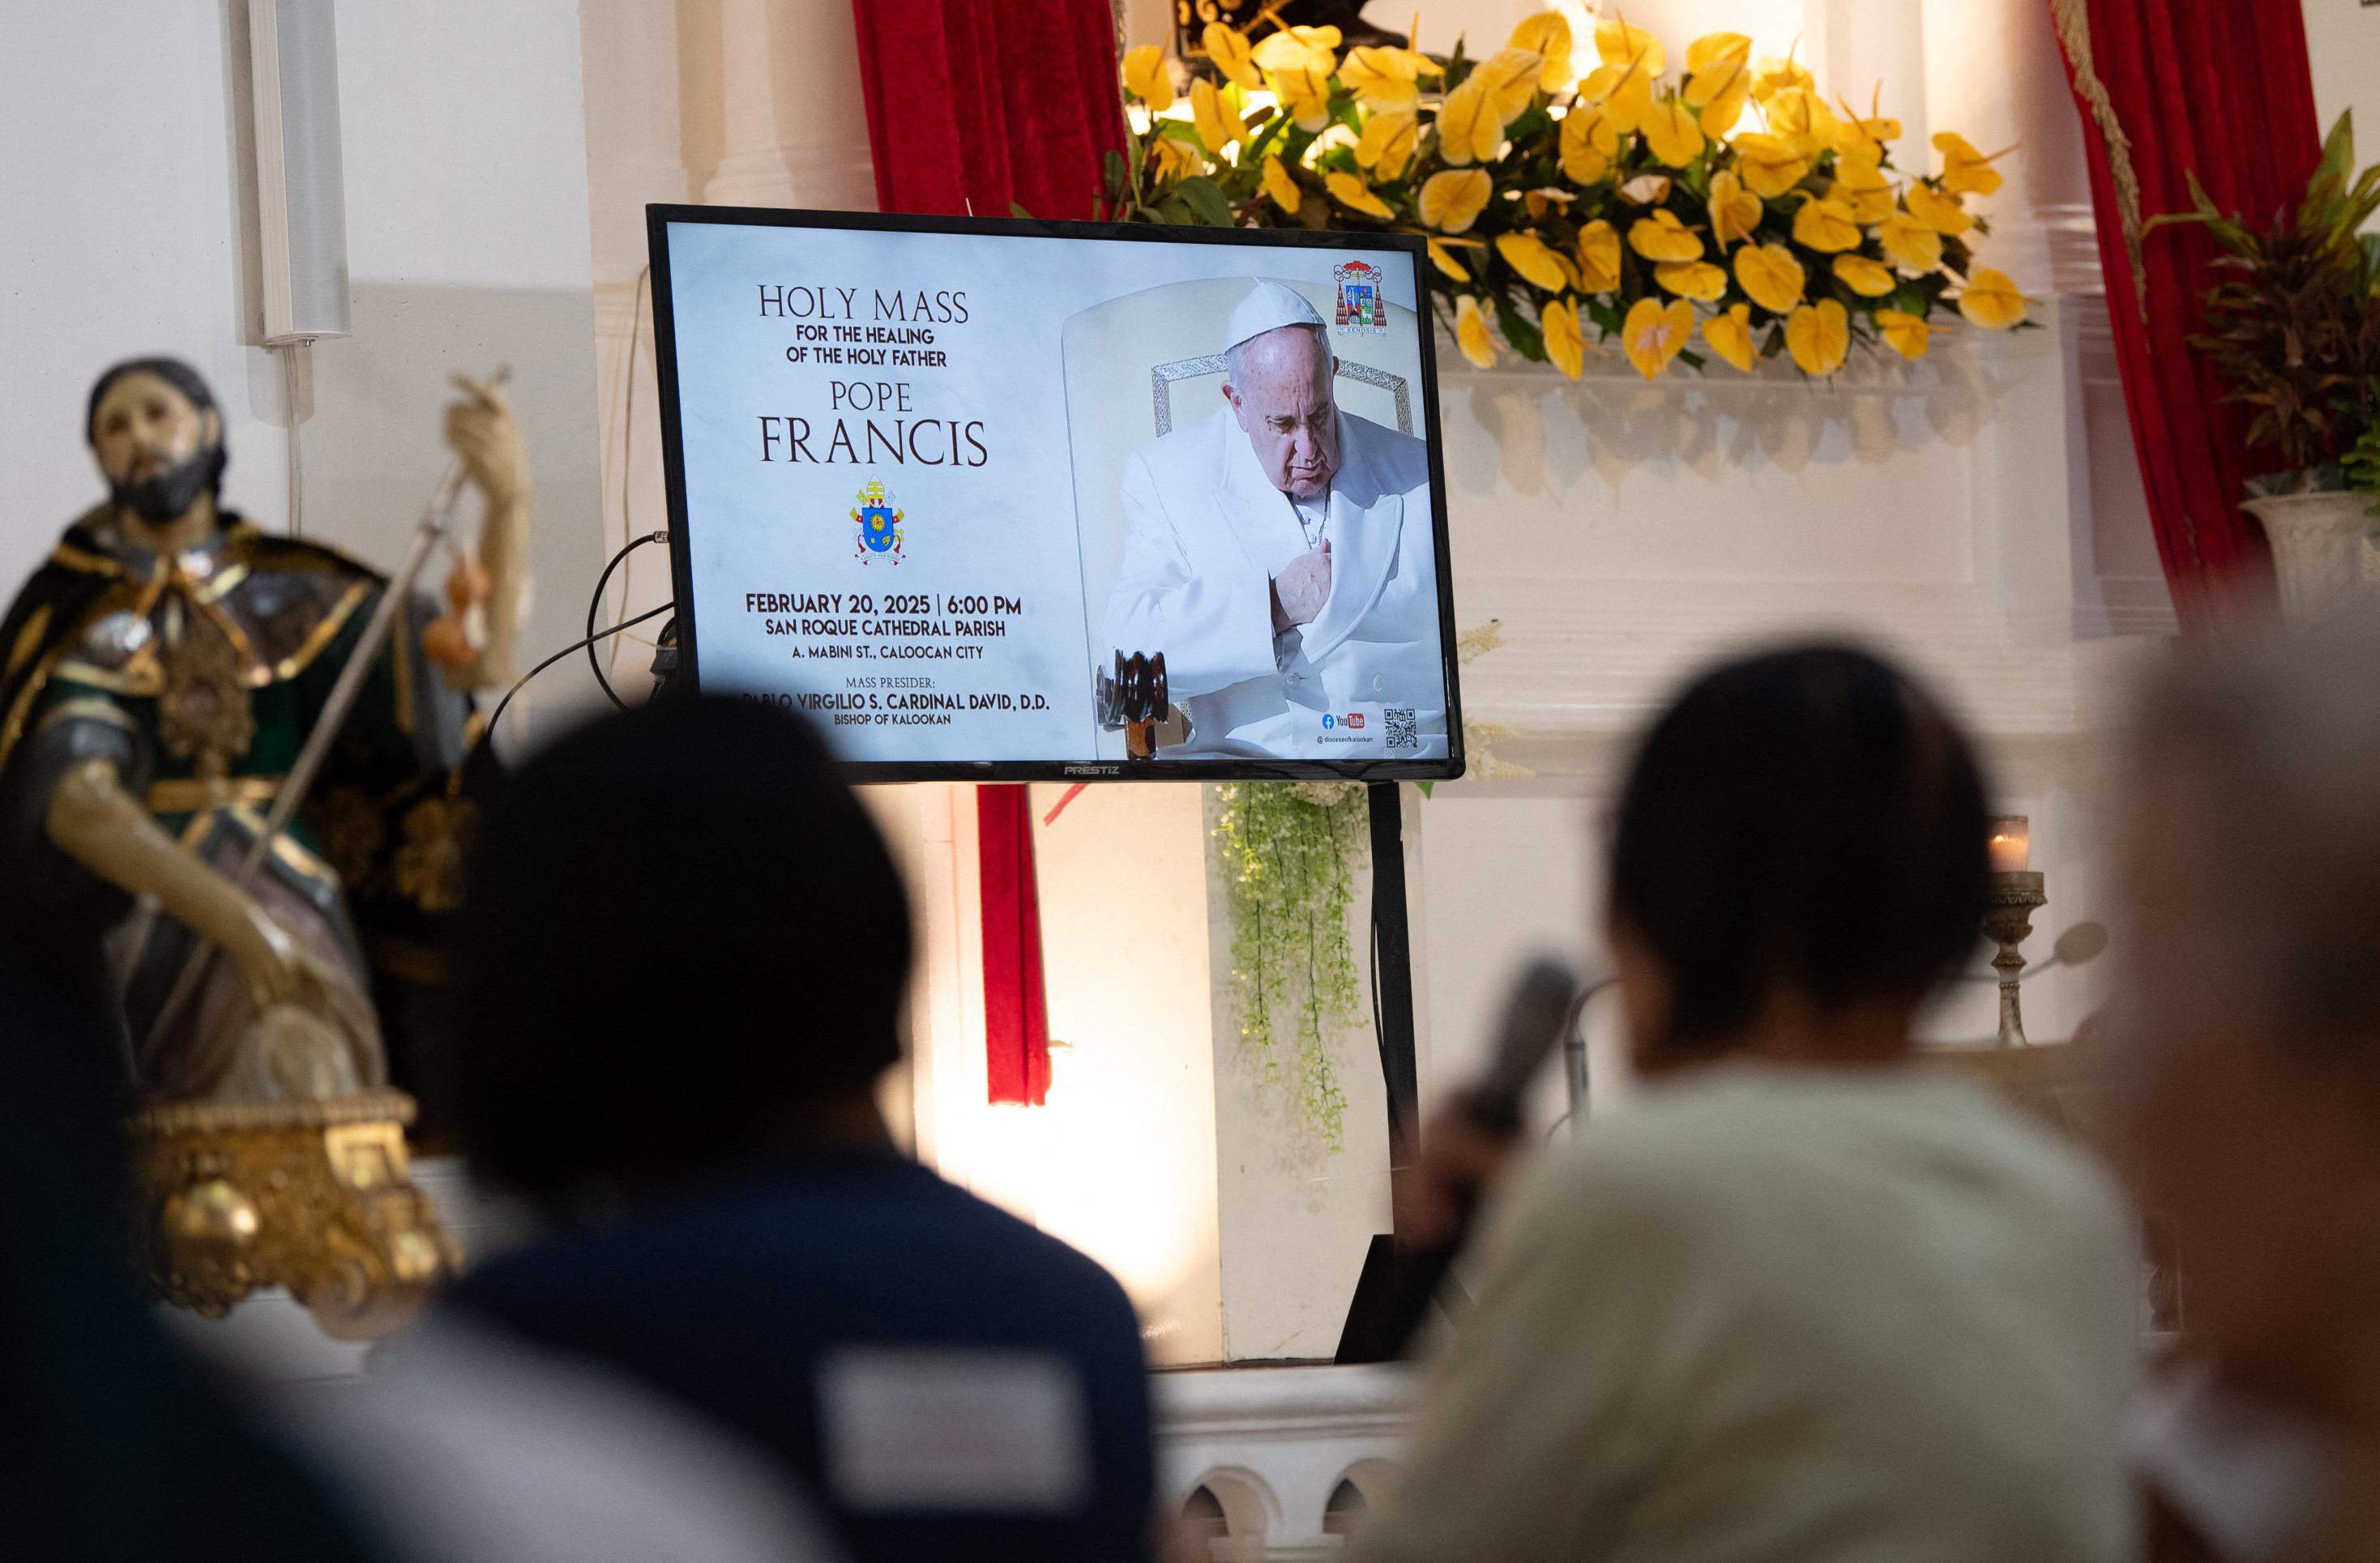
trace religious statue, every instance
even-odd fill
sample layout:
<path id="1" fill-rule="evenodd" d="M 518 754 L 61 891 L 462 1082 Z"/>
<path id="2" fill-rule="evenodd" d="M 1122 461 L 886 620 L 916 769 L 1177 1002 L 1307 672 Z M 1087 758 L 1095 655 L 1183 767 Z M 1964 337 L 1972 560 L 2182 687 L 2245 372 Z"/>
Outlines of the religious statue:
<path id="1" fill-rule="evenodd" d="M 123 1069 L 136 1104 L 135 1139 L 157 1151 L 156 1264 L 169 1294 L 214 1313 L 258 1283 L 328 1289 L 310 1302 L 358 1322 L 391 1277 L 415 1290 L 444 1267 L 451 1249 L 404 1176 L 408 1099 L 390 1089 L 389 1040 L 404 1037 L 436 968 L 435 928 L 458 905 L 472 807 L 461 783 L 474 718 L 468 695 L 506 678 L 526 547 L 529 484 L 524 444 L 499 385 L 460 380 L 444 433 L 486 507 L 477 556 L 459 557 L 443 602 L 423 594 L 395 605 L 383 643 L 365 644 L 390 581 L 332 548 L 263 531 L 218 504 L 226 454 L 222 416 L 205 382 L 183 362 L 157 357 L 116 365 L 91 390 L 85 430 L 109 496 L 72 524 L 0 622 L 0 845 L 23 903 L 91 933 L 119 1003 Z M 276 834 L 268 821 L 311 732 L 334 702 L 344 713 L 298 811 Z M 313 1275 L 298 1276 L 310 1231 L 326 1219 L 351 1227 Z M 285 1162 L 293 1146 L 328 1169 L 328 1184 L 297 1200 Z"/>

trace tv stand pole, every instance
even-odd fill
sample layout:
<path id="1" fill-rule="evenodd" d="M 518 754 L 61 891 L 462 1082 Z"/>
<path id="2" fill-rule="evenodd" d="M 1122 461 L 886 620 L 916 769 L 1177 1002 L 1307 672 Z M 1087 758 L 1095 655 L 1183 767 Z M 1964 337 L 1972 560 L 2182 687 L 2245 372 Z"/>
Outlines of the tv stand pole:
<path id="1" fill-rule="evenodd" d="M 1397 782 L 1375 782 L 1367 785 L 1372 874 L 1372 957 L 1377 993 L 1375 1020 L 1387 1106 L 1393 1227 L 1393 1193 L 1419 1145 L 1418 1089 L 1408 898 L 1402 842 L 1401 789 Z M 1399 1332 L 1390 1324 L 1400 1299 L 1397 1248 L 1393 1232 L 1373 1236 L 1335 1359 L 1342 1363 L 1386 1361 L 1394 1357 L 1402 1342 L 1387 1338 Z"/>

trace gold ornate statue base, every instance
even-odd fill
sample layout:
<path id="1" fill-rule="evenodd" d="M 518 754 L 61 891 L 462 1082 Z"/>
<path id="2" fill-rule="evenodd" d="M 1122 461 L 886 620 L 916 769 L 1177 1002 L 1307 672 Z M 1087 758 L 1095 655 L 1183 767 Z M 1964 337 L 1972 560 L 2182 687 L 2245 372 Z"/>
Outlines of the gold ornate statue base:
<path id="1" fill-rule="evenodd" d="M 217 1318 L 254 1290 L 285 1286 L 334 1339 L 363 1340 L 389 1333 L 410 1320 L 432 1289 L 459 1268 L 460 1248 L 438 1221 L 428 1198 L 412 1184 L 404 1131 L 415 1115 L 415 1102 L 402 1091 L 380 1089 L 324 1100 L 265 1104 L 182 1103 L 142 1109 L 129 1122 L 146 1254 L 152 1274 L 169 1302 Z"/>

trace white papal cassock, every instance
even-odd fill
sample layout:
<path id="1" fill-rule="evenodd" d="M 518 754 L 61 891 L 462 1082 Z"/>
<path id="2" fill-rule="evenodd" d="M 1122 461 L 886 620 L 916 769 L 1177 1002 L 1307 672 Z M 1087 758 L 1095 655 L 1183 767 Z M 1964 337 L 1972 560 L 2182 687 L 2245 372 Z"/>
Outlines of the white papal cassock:
<path id="1" fill-rule="evenodd" d="M 1425 442 L 1340 410 L 1341 465 L 1330 484 L 1323 537 L 1331 543 L 1332 589 L 1316 619 L 1276 636 L 1271 626 L 1269 581 L 1309 546 L 1290 499 L 1269 481 L 1228 404 L 1208 417 L 1143 445 L 1127 460 L 1121 492 L 1129 531 L 1104 624 L 1109 649 L 1165 654 L 1172 694 L 1196 723 L 1196 750 L 1218 745 L 1293 758 L 1436 758 L 1447 754 L 1445 699 L 1427 458 Z M 1402 712 L 1414 713 L 1415 747 L 1346 745 L 1345 717 L 1365 707 L 1369 734 L 1401 731 Z"/>

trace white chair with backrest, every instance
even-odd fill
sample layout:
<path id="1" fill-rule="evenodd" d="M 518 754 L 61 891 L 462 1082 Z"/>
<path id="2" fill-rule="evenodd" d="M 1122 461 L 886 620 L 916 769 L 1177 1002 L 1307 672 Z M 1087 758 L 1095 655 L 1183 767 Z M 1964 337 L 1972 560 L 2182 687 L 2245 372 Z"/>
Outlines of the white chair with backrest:
<path id="1" fill-rule="evenodd" d="M 1087 615 L 1095 641 L 1120 564 L 1126 529 L 1119 493 L 1124 465 L 1134 449 L 1219 406 L 1225 358 L 1215 348 L 1232 309 L 1258 278 L 1231 277 L 1166 284 L 1104 301 L 1070 317 L 1062 327 L 1062 354 Z M 1412 309 L 1389 303 L 1390 331 L 1385 336 L 1333 332 L 1341 408 L 1411 434 L 1414 421 L 1412 367 L 1419 321 Z M 1335 306 L 1331 285 L 1272 278 L 1299 292 L 1328 320 Z M 1123 758 L 1123 735 L 1101 733 L 1099 758 Z M 1086 647 L 1094 669 L 1107 669 L 1114 649 L 1093 644 Z"/>

